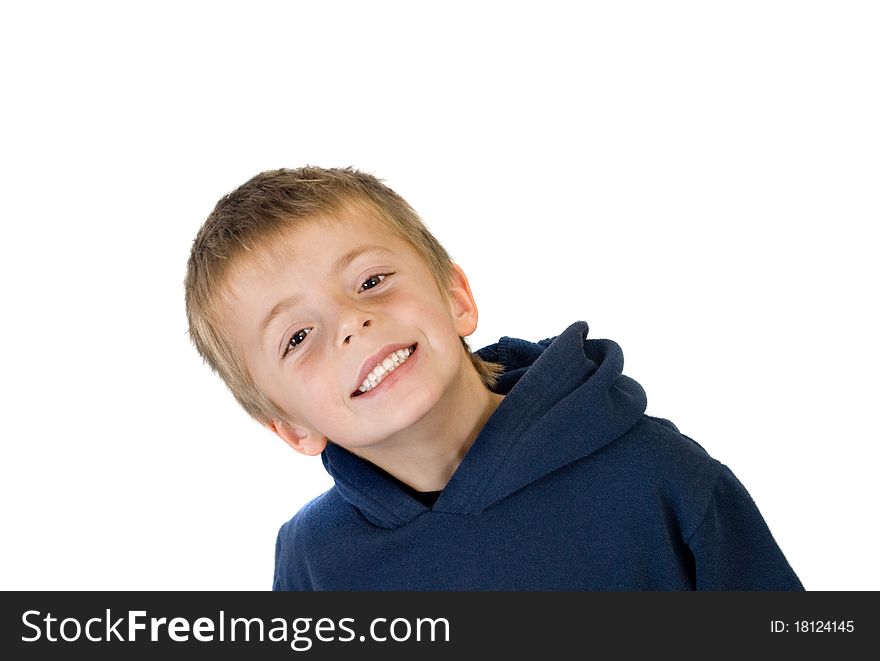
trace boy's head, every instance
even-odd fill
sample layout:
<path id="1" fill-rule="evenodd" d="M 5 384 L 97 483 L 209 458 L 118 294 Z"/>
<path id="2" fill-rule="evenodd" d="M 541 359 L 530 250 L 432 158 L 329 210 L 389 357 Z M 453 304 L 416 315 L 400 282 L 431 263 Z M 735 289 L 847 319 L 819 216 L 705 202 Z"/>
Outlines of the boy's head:
<path id="1" fill-rule="evenodd" d="M 191 339 L 207 363 L 223 379 L 244 409 L 303 453 L 319 453 L 329 437 L 349 447 L 370 444 L 412 424 L 443 400 L 445 390 L 476 382 L 491 388 L 499 368 L 471 354 L 464 339 L 476 328 L 477 310 L 464 274 L 405 201 L 376 178 L 353 169 L 297 168 L 262 172 L 219 201 L 194 240 L 185 279 L 186 305 Z M 384 361 L 385 373 L 362 374 Z"/>

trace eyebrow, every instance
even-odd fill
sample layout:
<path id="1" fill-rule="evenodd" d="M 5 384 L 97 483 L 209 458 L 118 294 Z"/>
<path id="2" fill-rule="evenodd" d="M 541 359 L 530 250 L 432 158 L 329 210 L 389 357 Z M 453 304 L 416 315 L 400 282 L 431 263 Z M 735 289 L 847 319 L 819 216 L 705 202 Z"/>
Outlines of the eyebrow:
<path id="1" fill-rule="evenodd" d="M 363 245 L 355 248 L 346 253 L 339 258 L 330 269 L 329 276 L 337 276 L 356 259 L 364 254 L 372 252 L 379 252 L 392 254 L 390 250 L 382 246 L 376 245 Z M 295 294 L 287 297 L 276 303 L 263 319 L 259 327 L 260 337 L 263 337 L 268 327 L 275 318 L 284 312 L 300 303 L 303 295 Z"/>

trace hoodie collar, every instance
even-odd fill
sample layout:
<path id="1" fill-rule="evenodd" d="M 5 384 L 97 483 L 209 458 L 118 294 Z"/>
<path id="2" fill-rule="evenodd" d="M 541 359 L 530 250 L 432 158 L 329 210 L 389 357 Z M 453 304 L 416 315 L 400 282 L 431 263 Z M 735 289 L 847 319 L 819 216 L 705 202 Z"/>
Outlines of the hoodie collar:
<path id="1" fill-rule="evenodd" d="M 647 397 L 639 384 L 622 374 L 624 356 L 619 346 L 610 340 L 587 340 L 588 326 L 581 320 L 568 327 L 561 335 L 535 343 L 506 336 L 477 352 L 481 358 L 501 363 L 505 369 L 495 390 L 506 395 L 487 422 L 434 505 L 433 511 L 457 514 L 476 514 L 534 481 L 609 444 L 634 425 L 645 411 Z M 334 479 L 340 495 L 380 528 L 397 528 L 429 510 L 408 494 L 381 470 L 331 442 L 322 455 L 324 465 Z"/>

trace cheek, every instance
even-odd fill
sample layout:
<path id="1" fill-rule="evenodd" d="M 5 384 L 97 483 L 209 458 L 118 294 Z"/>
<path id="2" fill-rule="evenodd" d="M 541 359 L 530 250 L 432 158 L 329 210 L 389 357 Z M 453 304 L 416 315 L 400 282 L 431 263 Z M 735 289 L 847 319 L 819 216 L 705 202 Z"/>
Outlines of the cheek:
<path id="1" fill-rule="evenodd" d="M 405 314 L 408 321 L 414 325 L 426 326 L 435 329 L 441 329 L 445 330 L 453 328 L 452 320 L 448 309 L 443 305 L 443 301 L 437 296 L 436 300 L 423 294 L 401 293 L 394 301 L 390 301 L 388 308 L 389 313 Z"/>
<path id="2" fill-rule="evenodd" d="M 298 404 L 303 408 L 319 408 L 327 402 L 333 377 L 328 369 L 322 366 L 321 361 L 313 356 L 318 352 L 312 352 L 312 354 L 299 362 L 294 369 L 286 375 L 286 383 L 285 388 L 288 392 L 288 396 L 296 399 Z"/>
<path id="3" fill-rule="evenodd" d="M 305 355 L 294 365 L 285 365 L 273 381 L 270 396 L 284 411 L 291 420 L 313 428 L 313 420 L 315 413 L 326 407 L 328 386 L 328 377 L 318 369 L 318 362 Z"/>

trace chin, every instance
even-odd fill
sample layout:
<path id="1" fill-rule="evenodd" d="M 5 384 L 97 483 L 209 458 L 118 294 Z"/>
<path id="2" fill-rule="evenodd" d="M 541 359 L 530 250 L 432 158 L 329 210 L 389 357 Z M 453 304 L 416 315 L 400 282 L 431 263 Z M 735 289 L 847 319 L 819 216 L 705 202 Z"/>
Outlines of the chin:
<path id="1" fill-rule="evenodd" d="M 430 416 L 431 412 L 435 410 L 440 399 L 437 394 L 423 388 L 406 392 L 406 396 L 398 404 L 394 406 L 392 411 L 380 413 L 381 421 L 377 421 L 376 428 L 380 427 L 387 431 L 383 436 L 388 437 L 400 434 L 405 434 L 407 430 L 416 426 Z M 372 424 L 365 421 L 365 424 Z"/>

